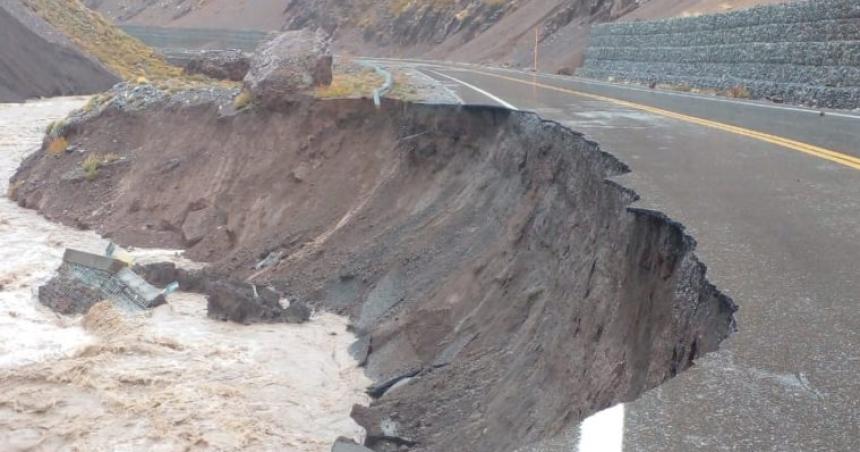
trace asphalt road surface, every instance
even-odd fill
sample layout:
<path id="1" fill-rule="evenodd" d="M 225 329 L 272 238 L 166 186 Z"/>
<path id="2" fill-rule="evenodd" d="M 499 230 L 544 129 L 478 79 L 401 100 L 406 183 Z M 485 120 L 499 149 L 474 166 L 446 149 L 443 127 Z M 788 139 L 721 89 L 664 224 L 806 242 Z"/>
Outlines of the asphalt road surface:
<path id="1" fill-rule="evenodd" d="M 709 267 L 710 279 L 739 303 L 739 332 L 725 343 L 722 350 L 698 361 L 697 366 L 624 407 L 617 426 L 623 442 L 608 437 L 604 450 L 645 451 L 860 451 L 860 176 L 860 114 L 820 111 L 772 104 L 693 95 L 497 69 L 389 60 L 389 64 L 410 65 L 454 89 L 466 103 L 497 105 L 534 111 L 584 134 L 629 165 L 633 172 L 617 179 L 643 196 L 639 206 L 660 210 L 684 224 L 699 243 L 698 254 Z M 572 451 L 581 443 L 579 428 L 523 451 Z"/>

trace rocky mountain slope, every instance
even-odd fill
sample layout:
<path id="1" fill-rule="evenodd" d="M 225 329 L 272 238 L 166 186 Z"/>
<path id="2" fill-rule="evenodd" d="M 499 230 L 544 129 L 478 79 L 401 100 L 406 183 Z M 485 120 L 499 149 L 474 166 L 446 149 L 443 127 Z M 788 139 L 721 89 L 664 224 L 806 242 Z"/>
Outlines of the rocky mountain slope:
<path id="1" fill-rule="evenodd" d="M 90 94 L 106 90 L 121 80 L 164 80 L 181 76 L 182 70 L 168 64 L 154 50 L 123 32 L 102 16 L 85 7 L 79 0 L 7 0 L 0 4 L 0 102 L 18 101 L 30 98 L 80 94 Z"/>
<path id="2" fill-rule="evenodd" d="M 632 19 L 646 19 L 723 11 L 766 3 L 775 3 L 781 0 L 430 0 L 259 0 L 252 3 L 217 0 L 198 2 L 186 0 L 86 0 L 87 4 L 121 23 L 164 26 L 270 30 L 304 28 L 321 28 L 333 34 L 338 42 L 338 48 L 365 55 L 416 56 L 521 65 L 531 65 L 535 29 L 539 30 L 543 60 L 541 69 L 549 72 L 580 65 L 592 23 Z"/>
<path id="3" fill-rule="evenodd" d="M 43 97 L 74 94 L 85 94 L 105 90 L 118 81 L 118 77 L 96 60 L 89 57 L 71 41 L 21 4 L 16 2 L 5 2 L 0 5 L 0 102 L 13 102 L 35 97 Z"/>

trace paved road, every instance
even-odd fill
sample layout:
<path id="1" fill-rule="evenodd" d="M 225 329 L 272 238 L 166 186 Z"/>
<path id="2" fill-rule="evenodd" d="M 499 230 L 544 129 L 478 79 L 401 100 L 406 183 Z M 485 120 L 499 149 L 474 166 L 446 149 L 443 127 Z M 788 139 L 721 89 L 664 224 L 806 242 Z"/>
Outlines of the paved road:
<path id="1" fill-rule="evenodd" d="M 632 173 L 618 179 L 643 195 L 642 206 L 661 210 L 685 224 L 699 243 L 699 255 L 710 268 L 710 279 L 738 301 L 740 332 L 727 342 L 722 350 L 699 361 L 698 366 L 624 407 L 623 451 L 860 451 L 860 177 L 860 115 L 816 111 L 766 104 L 671 93 L 549 76 L 539 76 L 495 69 L 458 66 L 416 65 L 423 72 L 450 86 L 468 103 L 503 105 L 537 112 L 583 133 L 630 165 Z M 565 436 L 525 450 L 532 451 L 574 451 L 580 430 L 574 429 Z"/>

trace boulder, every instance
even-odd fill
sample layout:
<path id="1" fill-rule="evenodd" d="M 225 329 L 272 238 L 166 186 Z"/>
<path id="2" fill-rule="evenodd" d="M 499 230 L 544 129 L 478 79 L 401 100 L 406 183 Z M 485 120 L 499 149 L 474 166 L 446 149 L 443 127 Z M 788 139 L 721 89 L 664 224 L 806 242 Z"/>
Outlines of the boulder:
<path id="1" fill-rule="evenodd" d="M 203 209 L 189 212 L 184 221 L 181 228 L 183 234 L 183 238 L 187 246 L 191 247 L 197 244 L 209 233 L 214 230 L 223 223 L 219 217 L 218 213 L 214 207 L 208 207 Z"/>
<path id="2" fill-rule="evenodd" d="M 235 81 L 239 82 L 243 80 L 250 68 L 250 56 L 239 50 L 206 50 L 198 53 L 191 57 L 185 65 L 185 72 L 188 74 L 201 74 L 214 79 Z"/>
<path id="3" fill-rule="evenodd" d="M 206 284 L 206 291 L 208 306 L 208 317 L 215 319 L 246 324 L 257 323 L 302 323 L 309 320 L 311 313 L 311 309 L 301 302 L 292 302 L 288 308 L 283 308 L 279 302 L 280 297 L 263 288 L 258 289 L 246 283 L 234 283 L 223 281 L 214 281 Z"/>
<path id="4" fill-rule="evenodd" d="M 332 56 L 328 42 L 321 33 L 306 30 L 285 32 L 261 45 L 251 60 L 251 67 L 244 79 L 244 89 L 252 94 L 255 101 L 263 105 L 271 106 L 294 100 L 297 94 L 305 93 L 317 86 L 331 85 L 332 79 Z"/>

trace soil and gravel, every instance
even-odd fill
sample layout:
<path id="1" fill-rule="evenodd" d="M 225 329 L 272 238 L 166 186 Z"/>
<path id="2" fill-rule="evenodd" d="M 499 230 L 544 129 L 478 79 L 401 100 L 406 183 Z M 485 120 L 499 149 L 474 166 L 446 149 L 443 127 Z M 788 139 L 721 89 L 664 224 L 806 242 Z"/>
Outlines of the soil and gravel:
<path id="1" fill-rule="evenodd" d="M 528 113 L 489 108 L 412 104 L 386 100 L 379 110 L 368 100 L 295 99 L 270 111 L 256 104 L 237 112 L 229 108 L 235 90 L 169 95 L 136 86 L 128 96 L 118 95 L 71 120 L 24 162 L 11 182 L 15 201 L 61 223 L 95 230 L 125 245 L 184 248 L 188 257 L 209 263 L 208 272 L 273 287 L 291 300 L 301 300 L 320 310 L 348 315 L 359 340 L 352 349 L 373 382 L 371 407 L 355 406 L 352 417 L 367 430 L 367 445 L 378 451 L 409 450 L 505 451 L 558 432 L 615 403 L 632 399 L 692 365 L 696 357 L 715 349 L 732 330 L 735 304 L 705 280 L 705 269 L 693 254 L 695 243 L 679 225 L 657 213 L 628 208 L 637 195 L 606 179 L 627 171 L 625 166 L 576 133 Z M 73 177 L 88 158 L 116 155 L 91 177 Z M 64 153 L 46 152 L 58 136 L 72 143 Z"/>

